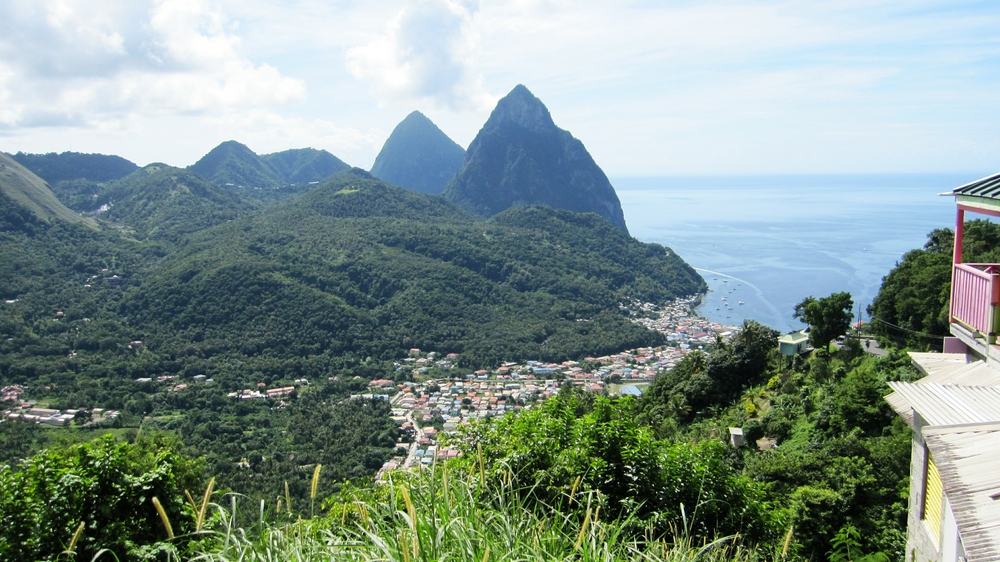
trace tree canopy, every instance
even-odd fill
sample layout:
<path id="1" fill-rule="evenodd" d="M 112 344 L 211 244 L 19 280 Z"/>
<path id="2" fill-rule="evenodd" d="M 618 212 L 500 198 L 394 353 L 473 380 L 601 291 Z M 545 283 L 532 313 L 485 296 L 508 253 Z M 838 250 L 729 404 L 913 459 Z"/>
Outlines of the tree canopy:
<path id="1" fill-rule="evenodd" d="M 811 344 L 818 349 L 826 349 L 831 341 L 847 333 L 851 326 L 853 303 L 850 293 L 844 292 L 839 292 L 817 299 L 813 296 L 809 296 L 795 306 L 793 316 L 808 324 L 810 328 L 809 336 Z"/>

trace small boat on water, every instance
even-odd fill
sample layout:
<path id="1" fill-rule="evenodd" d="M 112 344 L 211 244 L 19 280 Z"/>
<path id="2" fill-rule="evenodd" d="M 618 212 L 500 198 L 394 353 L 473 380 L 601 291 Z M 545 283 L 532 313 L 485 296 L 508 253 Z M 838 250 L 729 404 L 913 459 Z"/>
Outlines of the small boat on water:
<path id="1" fill-rule="evenodd" d="M 721 300 L 724 301 L 728 300 L 726 299 L 728 298 L 724 296 Z"/>
<path id="2" fill-rule="evenodd" d="M 743 305 L 746 303 L 743 301 L 739 301 L 738 303 L 739 305 Z"/>

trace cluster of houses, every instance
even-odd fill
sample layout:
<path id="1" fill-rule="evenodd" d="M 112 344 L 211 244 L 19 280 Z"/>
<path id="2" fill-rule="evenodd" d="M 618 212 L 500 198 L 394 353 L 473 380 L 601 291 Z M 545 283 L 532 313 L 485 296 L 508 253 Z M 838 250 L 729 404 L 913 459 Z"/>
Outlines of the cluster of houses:
<path id="1" fill-rule="evenodd" d="M 680 354 L 685 354 L 693 348 L 698 349 L 715 342 L 719 337 L 727 339 L 733 335 L 735 328 L 697 316 L 693 311 L 698 296 L 680 298 L 661 306 L 650 303 L 640 303 L 638 307 L 645 313 L 633 318 L 633 321 L 647 328 L 665 334 L 669 342 L 678 349 Z"/>
<path id="2" fill-rule="evenodd" d="M 357 397 L 391 399 L 394 419 L 409 437 L 398 446 L 407 453 L 385 463 L 377 477 L 395 469 L 431 464 L 434 460 L 458 455 L 457 449 L 439 444 L 439 434 L 455 434 L 459 427 L 472 421 L 518 411 L 557 394 L 562 384 L 570 383 L 591 392 L 604 393 L 617 389 L 621 393 L 634 394 L 642 392 L 634 384 L 617 388 L 617 383 L 648 383 L 660 373 L 673 367 L 689 353 L 716 341 L 730 338 L 736 329 L 698 317 L 691 313 L 695 298 L 681 299 L 660 307 L 647 303 L 637 303 L 644 313 L 633 321 L 667 335 L 668 345 L 634 349 L 611 355 L 585 358 L 582 362 L 572 361 L 549 363 L 539 361 L 507 362 L 491 370 L 481 370 L 454 376 L 447 380 L 433 380 L 421 383 L 398 383 L 387 378 L 370 381 L 371 392 Z M 452 353 L 441 357 L 433 352 L 425 354 L 419 349 L 411 349 L 408 357 L 396 365 L 397 372 L 409 370 L 414 377 L 428 374 L 432 368 L 455 369 L 458 354 Z"/>
<path id="3" fill-rule="evenodd" d="M 371 393 L 356 397 L 391 399 L 394 419 L 413 441 L 400 442 L 399 447 L 408 451 L 406 456 L 394 458 L 383 466 L 379 476 L 390 470 L 431 463 L 435 460 L 459 454 L 452 448 L 438 444 L 438 433 L 455 434 L 460 426 L 475 420 L 515 412 L 551 397 L 567 382 L 591 392 L 641 395 L 641 388 L 661 373 L 673 368 L 688 354 L 717 341 L 730 339 L 738 328 L 700 318 L 692 313 L 695 298 L 686 298 L 658 307 L 648 303 L 638 303 L 645 313 L 633 321 L 667 335 L 668 345 L 639 348 L 605 356 L 585 358 L 582 362 L 570 361 L 551 363 L 537 361 L 507 362 L 491 370 L 479 370 L 445 380 L 433 380 L 422 383 L 399 383 L 385 378 L 369 382 Z M 411 367 L 413 376 L 425 375 L 432 367 L 453 369 L 458 354 L 449 354 L 442 359 L 432 352 L 425 355 L 418 349 L 412 349 L 397 371 Z M 440 432 L 431 425 L 435 423 L 442 428 Z"/>
<path id="4" fill-rule="evenodd" d="M 15 402 L 18 406 L 2 411 L 2 419 L 18 420 L 59 427 L 67 426 L 75 419 L 81 411 L 90 414 L 89 424 L 95 424 L 114 419 L 119 415 L 119 411 L 100 408 L 88 410 L 69 409 L 65 410 L 37 407 L 33 402 L 20 402 L 20 398 L 23 394 L 23 389 L 17 386 L 7 386 L 0 391 L 4 402 Z"/>
<path id="5" fill-rule="evenodd" d="M 179 375 L 162 375 L 154 378 L 148 377 L 143 377 L 135 379 L 136 384 L 151 383 L 154 381 L 162 383 L 169 383 L 167 387 L 167 391 L 172 392 L 179 392 L 189 387 L 189 384 L 183 382 L 175 384 L 170 382 L 179 379 Z M 191 379 L 196 383 L 212 383 L 214 379 L 208 378 L 204 375 L 196 375 Z"/>
<path id="6" fill-rule="evenodd" d="M 406 456 L 395 458 L 384 464 L 377 477 L 382 478 L 387 471 L 434 463 L 435 459 L 441 460 L 456 456 L 460 453 L 454 447 L 441 445 L 438 438 L 442 434 L 455 434 L 461 424 L 468 424 L 472 420 L 518 411 L 536 401 L 545 399 L 558 392 L 558 380 L 537 380 L 533 374 L 525 374 L 526 379 L 515 381 L 512 377 L 517 375 L 494 373 L 494 378 L 480 379 L 474 373 L 469 380 L 438 380 L 414 384 L 403 384 L 392 398 L 393 417 L 407 436 L 406 440 L 398 444 L 400 449 L 406 450 Z M 373 381 L 374 386 L 388 390 L 387 381 Z M 497 368 L 509 371 L 509 366 Z"/>
<path id="7" fill-rule="evenodd" d="M 443 369 L 449 369 L 454 368 L 459 354 L 455 353 L 449 353 L 442 358 L 435 352 L 430 352 L 425 355 L 422 354 L 420 349 L 414 348 L 409 350 L 408 357 L 395 364 L 397 372 L 409 369 L 414 376 L 419 376 L 427 373 L 431 368 L 435 367 Z"/>
<path id="8" fill-rule="evenodd" d="M 11 385 L 0 389 L 0 402 L 19 402 L 24 393 L 24 389 L 17 385 Z"/>
<path id="9" fill-rule="evenodd" d="M 500 415 L 521 409 L 527 403 L 546 399 L 558 391 L 558 384 L 556 380 L 542 381 L 529 380 L 516 382 L 509 379 L 503 380 L 496 379 L 481 381 L 435 381 L 431 383 L 404 387 L 398 395 L 393 398 L 393 404 L 399 410 L 393 415 L 413 417 L 420 424 L 429 423 L 436 415 L 445 420 L 445 431 L 453 430 L 464 420 Z"/>
<path id="10" fill-rule="evenodd" d="M 265 383 L 258 383 L 256 389 L 246 389 L 226 394 L 230 398 L 241 400 L 247 400 L 273 398 L 278 398 L 290 395 L 298 386 L 309 386 L 308 379 L 296 379 L 293 386 L 276 387 L 268 389 Z"/>

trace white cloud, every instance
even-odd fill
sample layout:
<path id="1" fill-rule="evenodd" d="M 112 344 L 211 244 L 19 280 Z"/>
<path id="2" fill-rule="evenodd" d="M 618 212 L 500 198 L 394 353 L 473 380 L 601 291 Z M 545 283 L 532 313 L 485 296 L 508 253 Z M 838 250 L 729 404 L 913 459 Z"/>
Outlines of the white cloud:
<path id="1" fill-rule="evenodd" d="M 397 0 L 388 3 L 345 0 L 0 0 L 0 149 L 45 151 L 68 148 L 117 152 L 138 161 L 192 162 L 221 140 L 240 139 L 259 152 L 313 144 L 359 166 L 372 163 L 388 131 L 411 110 L 420 109 L 461 145 L 472 140 L 500 95 L 523 82 L 548 105 L 557 124 L 580 138 L 605 170 L 612 174 L 727 172 L 989 168 L 1000 145 L 993 132 L 1000 123 L 999 9 L 988 3 L 956 3 L 943 0 L 683 0 L 679 2 L 580 0 Z"/>
<path id="2" fill-rule="evenodd" d="M 336 155 L 353 154 L 358 150 L 381 146 L 388 133 L 376 127 L 365 131 L 338 125 L 332 121 L 324 119 L 311 119 L 295 116 L 286 116 L 266 110 L 255 110 L 246 112 L 233 113 L 211 121 L 217 130 L 231 132 L 233 138 L 238 138 L 252 147 L 257 153 L 269 153 L 302 146 L 323 147 Z"/>
<path id="3" fill-rule="evenodd" d="M 440 106 L 456 109 L 480 109 L 491 105 L 496 101 L 484 89 L 482 76 L 477 72 L 475 66 L 478 37 L 474 28 L 474 19 L 478 8 L 475 4 L 458 2 L 453 0 L 410 0 L 388 25 L 385 32 L 367 44 L 350 49 L 347 54 L 347 66 L 353 75 L 370 83 L 381 100 L 429 100 Z"/>
<path id="4" fill-rule="evenodd" d="M 282 75 L 273 65 L 255 64 L 240 54 L 240 38 L 234 33 L 236 24 L 203 0 L 148 0 L 140 2 L 114 2 L 83 0 L 50 0 L 35 3 L 13 2 L 0 4 L 0 59 L 6 63 L 0 68 L 0 99 L 6 98 L 5 109 L 0 112 L 0 128 L 88 124 L 94 127 L 118 120 L 129 113 L 164 114 L 243 110 L 258 107 L 269 107 L 302 101 L 305 97 L 305 82 Z"/>

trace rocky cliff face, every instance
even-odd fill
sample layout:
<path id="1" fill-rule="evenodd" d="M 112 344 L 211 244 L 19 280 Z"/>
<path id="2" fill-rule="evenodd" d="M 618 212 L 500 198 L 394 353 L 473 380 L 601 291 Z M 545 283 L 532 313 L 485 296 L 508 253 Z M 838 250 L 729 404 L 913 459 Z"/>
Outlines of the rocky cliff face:
<path id="1" fill-rule="evenodd" d="M 579 212 L 595 212 L 624 232 L 628 233 L 619 199 L 606 176 L 581 143 L 568 132 L 557 127 L 544 104 L 522 85 L 518 85 L 507 96 L 500 100 L 490 117 L 468 149 L 463 166 L 449 183 L 442 196 L 479 215 L 489 217 L 513 206 L 544 205 Z"/>

